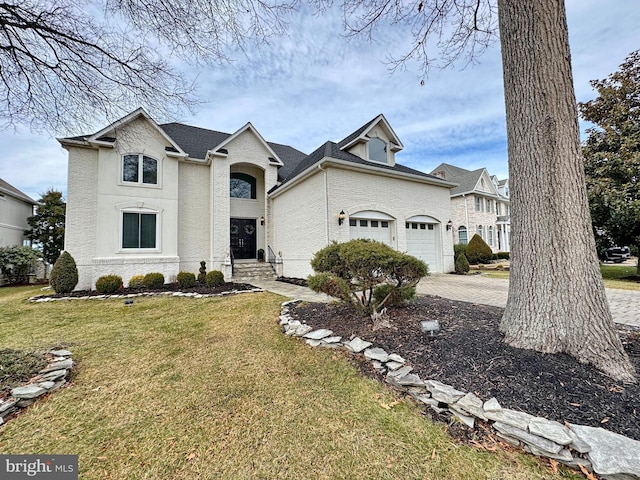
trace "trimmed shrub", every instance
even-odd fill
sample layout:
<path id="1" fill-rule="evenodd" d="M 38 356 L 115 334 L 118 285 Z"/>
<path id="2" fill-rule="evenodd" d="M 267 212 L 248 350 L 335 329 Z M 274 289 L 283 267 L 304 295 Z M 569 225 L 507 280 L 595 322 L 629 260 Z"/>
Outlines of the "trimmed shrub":
<path id="1" fill-rule="evenodd" d="M 0 248 L 0 271 L 8 283 L 26 283 L 29 277 L 29 273 L 33 271 L 40 257 L 39 252 L 27 246 L 9 246 Z"/>
<path id="2" fill-rule="evenodd" d="M 207 275 L 206 268 L 206 262 L 201 260 L 200 264 L 199 273 L 197 279 L 198 283 L 205 285 L 206 283 L 206 273 Z"/>
<path id="3" fill-rule="evenodd" d="M 193 288 L 196 284 L 196 278 L 194 274 L 190 272 L 180 271 L 177 276 L 177 282 L 181 288 Z"/>
<path id="4" fill-rule="evenodd" d="M 143 282 L 144 286 L 149 289 L 161 289 L 165 283 L 165 279 L 162 273 L 154 272 L 145 275 Z"/>
<path id="5" fill-rule="evenodd" d="M 493 256 L 492 250 L 489 246 L 478 234 L 474 234 L 467 246 L 466 255 L 468 260 L 470 264 L 485 263 L 489 263 Z"/>
<path id="6" fill-rule="evenodd" d="M 497 252 L 495 255 L 495 259 L 498 260 L 502 259 L 505 260 L 509 260 L 510 258 L 510 252 Z"/>
<path id="7" fill-rule="evenodd" d="M 415 286 L 408 286 L 396 287 L 390 284 L 386 283 L 375 288 L 373 293 L 376 304 L 380 305 L 383 301 L 386 306 L 392 307 L 403 305 L 414 298 L 416 294 L 416 290 Z M 389 297 L 385 303 L 385 299 L 389 295 Z"/>
<path id="8" fill-rule="evenodd" d="M 216 270 L 212 270 L 206 274 L 206 285 L 209 287 L 215 287 L 225 284 L 223 272 Z"/>
<path id="9" fill-rule="evenodd" d="M 357 239 L 341 244 L 334 242 L 317 252 L 311 262 L 316 274 L 308 277 L 308 286 L 314 290 L 325 293 L 347 302 L 363 313 L 371 316 L 375 321 L 382 315 L 383 307 L 401 303 L 415 294 L 415 286 L 421 278 L 428 274 L 427 265 L 419 259 L 397 251 L 387 245 L 373 240 Z"/>
<path id="10" fill-rule="evenodd" d="M 123 282 L 121 277 L 117 275 L 106 275 L 98 278 L 96 282 L 96 291 L 101 294 L 113 294 L 119 292 L 123 287 Z"/>
<path id="11" fill-rule="evenodd" d="M 144 275 L 135 275 L 130 278 L 130 279 L 128 283 L 128 288 L 133 289 L 141 289 L 145 287 L 144 280 Z"/>
<path id="12" fill-rule="evenodd" d="M 53 266 L 50 276 L 50 284 L 56 293 L 61 294 L 72 292 L 78 283 L 78 270 L 74 259 L 69 253 L 65 251 L 60 256 Z"/>
<path id="13" fill-rule="evenodd" d="M 470 268 L 469 263 L 465 254 L 462 254 L 456 259 L 455 264 L 455 272 L 459 274 L 465 274 L 465 273 L 469 272 Z"/>
<path id="14" fill-rule="evenodd" d="M 458 244 L 454 244 L 454 260 L 457 260 L 461 254 L 466 254 L 467 248 L 467 244 L 459 243 Z"/>

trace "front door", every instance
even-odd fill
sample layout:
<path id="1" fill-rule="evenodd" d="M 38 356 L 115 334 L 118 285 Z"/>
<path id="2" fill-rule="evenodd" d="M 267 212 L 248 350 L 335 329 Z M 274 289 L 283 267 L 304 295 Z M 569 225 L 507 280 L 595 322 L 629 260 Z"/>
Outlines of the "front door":
<path id="1" fill-rule="evenodd" d="M 256 259 L 256 219 L 245 219 L 231 218 L 230 235 L 230 244 L 235 259 Z"/>

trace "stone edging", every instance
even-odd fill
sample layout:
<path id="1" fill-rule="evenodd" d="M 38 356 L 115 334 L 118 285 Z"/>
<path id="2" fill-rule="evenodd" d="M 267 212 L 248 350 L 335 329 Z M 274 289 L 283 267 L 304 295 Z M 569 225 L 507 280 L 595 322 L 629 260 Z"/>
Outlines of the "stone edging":
<path id="1" fill-rule="evenodd" d="M 411 396 L 416 402 L 439 413 L 449 412 L 470 428 L 475 428 L 476 418 L 488 422 L 500 439 L 515 447 L 521 447 L 528 453 L 555 460 L 573 468 L 585 468 L 609 479 L 622 480 L 640 480 L 640 442 L 602 428 L 570 424 L 566 425 L 518 411 L 502 408 L 496 398 L 484 401 L 471 392 L 464 392 L 435 380 L 424 380 L 412 372 L 412 368 L 400 355 L 389 353 L 357 337 L 344 341 L 330 330 L 324 329 L 315 330 L 310 326 L 291 317 L 289 305 L 299 301 L 293 300 L 282 304 L 279 322 L 285 335 L 303 338 L 311 347 L 342 348 L 354 354 L 362 354 L 379 373 L 386 374 L 384 381 L 394 388 Z"/>
<path id="2" fill-rule="evenodd" d="M 265 290 L 261 288 L 252 288 L 254 289 L 226 291 L 214 294 L 204 294 L 192 292 L 156 292 L 150 291 L 132 294 L 96 295 L 92 295 L 73 297 L 74 296 L 60 297 L 55 297 L 43 295 L 31 297 L 27 301 L 37 303 L 65 300 L 97 300 L 120 299 L 126 299 L 138 297 L 169 296 L 178 297 L 201 298 L 217 297 L 233 295 L 245 293 L 255 293 L 264 292 Z"/>
<path id="3" fill-rule="evenodd" d="M 50 355 L 50 363 L 25 385 L 11 389 L 11 394 L 8 398 L 0 401 L 0 425 L 5 423 L 4 418 L 18 411 L 19 409 L 28 407 L 36 401 L 36 399 L 45 394 L 57 390 L 66 384 L 69 373 L 74 364 L 70 350 L 52 350 L 47 353 Z"/>

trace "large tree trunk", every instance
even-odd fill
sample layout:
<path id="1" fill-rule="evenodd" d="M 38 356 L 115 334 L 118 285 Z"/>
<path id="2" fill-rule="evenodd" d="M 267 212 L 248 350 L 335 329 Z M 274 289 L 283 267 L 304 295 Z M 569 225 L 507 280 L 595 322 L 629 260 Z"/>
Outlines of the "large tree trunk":
<path id="1" fill-rule="evenodd" d="M 498 0 L 504 76 L 512 215 L 512 264 L 508 299 L 501 325 L 507 343 L 513 346 L 550 353 L 564 351 L 582 362 L 592 364 L 618 381 L 635 382 L 635 373 L 615 331 L 600 272 L 591 225 L 579 139 L 576 103 L 572 79 L 564 0 Z"/>

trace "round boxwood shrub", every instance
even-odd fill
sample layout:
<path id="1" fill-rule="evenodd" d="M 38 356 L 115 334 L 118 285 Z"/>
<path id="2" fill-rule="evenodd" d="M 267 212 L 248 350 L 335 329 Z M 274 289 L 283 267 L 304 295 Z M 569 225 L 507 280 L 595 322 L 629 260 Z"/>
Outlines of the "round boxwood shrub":
<path id="1" fill-rule="evenodd" d="M 133 289 L 141 289 L 145 287 L 144 280 L 144 275 L 133 275 L 129 280 L 128 284 L 128 288 Z"/>
<path id="2" fill-rule="evenodd" d="M 73 291 L 78 282 L 78 272 L 76 264 L 73 258 L 69 253 L 65 251 L 60 256 L 53 266 L 50 276 L 50 284 L 56 293 L 60 294 L 69 293 Z"/>
<path id="3" fill-rule="evenodd" d="M 119 292 L 123 287 L 123 282 L 121 277 L 117 275 L 106 275 L 98 278 L 96 282 L 96 291 L 101 294 L 113 294 Z"/>
<path id="4" fill-rule="evenodd" d="M 146 288 L 151 289 L 161 289 L 165 283 L 165 279 L 162 273 L 154 272 L 145 275 L 143 283 Z"/>
<path id="5" fill-rule="evenodd" d="M 177 282 L 181 288 L 193 288 L 196 284 L 196 278 L 194 273 L 182 271 L 177 274 Z"/>
<path id="6" fill-rule="evenodd" d="M 212 270 L 206 274 L 206 283 L 208 287 L 216 287 L 224 284 L 224 276 L 222 272 L 217 270 Z"/>
<path id="7" fill-rule="evenodd" d="M 454 244 L 454 260 L 457 260 L 459 256 L 466 253 L 467 248 L 467 244 L 459 243 L 458 244 Z"/>
<path id="8" fill-rule="evenodd" d="M 466 255 L 468 260 L 470 264 L 483 263 L 488 263 L 492 260 L 493 254 L 491 249 L 487 243 L 477 234 L 474 234 L 467 246 Z"/>

